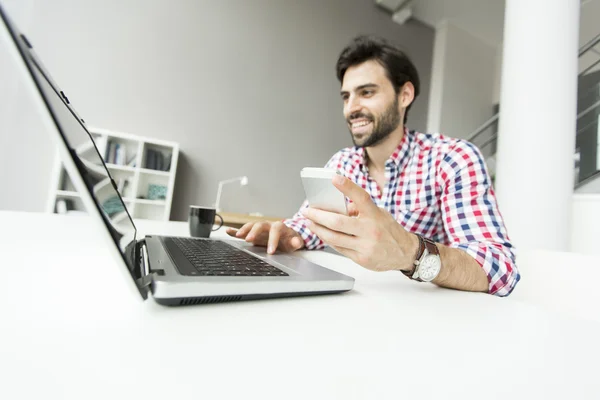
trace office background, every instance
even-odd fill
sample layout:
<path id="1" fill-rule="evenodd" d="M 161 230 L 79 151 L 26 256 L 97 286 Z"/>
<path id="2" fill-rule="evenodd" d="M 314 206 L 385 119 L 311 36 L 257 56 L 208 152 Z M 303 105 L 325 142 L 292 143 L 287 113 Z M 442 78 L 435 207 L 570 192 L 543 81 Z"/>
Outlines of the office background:
<path id="1" fill-rule="evenodd" d="M 225 211 L 284 217 L 294 213 L 304 196 L 298 174 L 305 165 L 322 165 L 333 152 L 350 144 L 350 138 L 343 121 L 334 64 L 339 52 L 358 33 L 377 33 L 404 47 L 413 58 L 422 76 L 422 93 L 410 115 L 409 127 L 430 132 L 440 131 L 450 136 L 466 138 L 494 113 L 500 100 L 504 1 L 489 0 L 420 0 L 414 3 L 415 16 L 402 25 L 393 22 L 390 15 L 372 0 L 280 1 L 261 0 L 220 2 L 200 1 L 133 0 L 96 2 L 91 0 L 0 0 L 18 24 L 30 37 L 45 63 L 90 125 L 181 143 L 182 156 L 178 171 L 171 219 L 185 221 L 188 204 L 212 205 L 216 197 L 217 181 L 245 174 L 251 179 L 248 186 L 225 185 L 221 205 Z M 46 211 L 54 152 L 53 145 L 23 91 L 19 90 L 18 72 L 0 45 L 0 183 L 0 210 Z M 574 193 L 570 250 L 583 253 L 598 252 L 592 243 L 600 233 L 600 192 L 597 186 L 588 193 Z M 600 0 L 582 2 L 579 46 L 598 35 L 597 18 L 600 13 Z M 581 69 L 597 59 L 594 51 L 579 59 Z M 486 160 L 491 173 L 495 168 L 495 158 Z M 509 201 L 524 203 L 517 195 Z M 526 210 L 534 200 L 525 200 Z"/>
<path id="2" fill-rule="evenodd" d="M 338 149 L 352 145 L 343 117 L 334 65 L 340 52 L 353 36 L 364 33 L 380 35 L 403 47 L 416 63 L 423 83 L 420 96 L 409 114 L 409 126 L 421 130 L 426 128 L 434 29 L 413 20 L 400 26 L 370 0 L 287 1 L 265 0 L 209 1 L 119 0 L 95 1 L 59 0 L 49 2 L 38 0 L 4 0 L 3 3 L 18 25 L 28 35 L 41 58 L 88 125 L 179 142 L 182 150 L 170 219 L 186 220 L 188 204 L 211 205 L 215 199 L 218 181 L 241 175 L 249 176 L 249 186 L 225 186 L 221 205 L 224 210 L 244 213 L 259 212 L 266 215 L 287 217 L 296 211 L 304 197 L 298 171 L 305 166 L 322 166 Z M 52 163 L 55 156 L 50 139 L 18 86 L 14 66 L 3 66 L 4 78 L 0 79 L 3 96 L 1 111 L 0 172 L 9 189 L 0 199 L 0 209 L 43 211 L 47 200 Z"/>

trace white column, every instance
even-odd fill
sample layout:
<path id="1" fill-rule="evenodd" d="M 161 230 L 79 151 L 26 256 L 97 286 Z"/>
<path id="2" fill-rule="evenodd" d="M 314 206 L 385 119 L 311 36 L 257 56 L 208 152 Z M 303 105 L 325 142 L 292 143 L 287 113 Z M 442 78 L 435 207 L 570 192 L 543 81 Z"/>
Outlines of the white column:
<path id="1" fill-rule="evenodd" d="M 546 249 L 566 251 L 569 243 L 571 207 L 574 181 L 574 148 L 575 142 L 579 15 L 580 2 L 571 0 L 507 0 L 505 12 L 502 77 L 496 183 L 499 207 L 507 225 L 508 233 L 518 249 Z"/>
<path id="2" fill-rule="evenodd" d="M 444 76 L 447 44 L 448 24 L 445 19 L 436 27 L 435 32 L 432 65 L 428 111 L 427 132 L 433 133 L 437 132 L 441 132 L 440 125 L 442 110 L 442 103 L 444 80 Z"/>

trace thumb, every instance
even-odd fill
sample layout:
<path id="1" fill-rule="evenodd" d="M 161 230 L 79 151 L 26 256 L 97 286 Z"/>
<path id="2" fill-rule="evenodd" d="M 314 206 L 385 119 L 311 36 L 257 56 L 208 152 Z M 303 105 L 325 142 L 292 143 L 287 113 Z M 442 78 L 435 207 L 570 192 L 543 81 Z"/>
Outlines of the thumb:
<path id="1" fill-rule="evenodd" d="M 304 243 L 303 239 L 299 236 L 293 236 L 290 241 L 290 243 L 292 250 L 297 250 L 302 248 L 304 244 Z"/>

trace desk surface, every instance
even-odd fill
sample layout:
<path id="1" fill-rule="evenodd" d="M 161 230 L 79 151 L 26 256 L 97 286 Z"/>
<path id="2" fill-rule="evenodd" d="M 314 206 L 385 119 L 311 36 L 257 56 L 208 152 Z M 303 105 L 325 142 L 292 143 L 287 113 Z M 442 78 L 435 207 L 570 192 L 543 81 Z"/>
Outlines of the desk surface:
<path id="1" fill-rule="evenodd" d="M 245 224 L 251 222 L 255 222 L 268 221 L 273 222 L 282 221 L 284 218 L 273 217 L 269 216 L 255 216 L 247 214 L 234 213 L 228 212 L 220 212 L 218 213 L 223 219 L 224 225 L 229 226 L 235 228 L 240 228 Z M 215 220 L 218 225 L 218 217 Z"/>
<path id="2" fill-rule="evenodd" d="M 600 356 L 600 323 L 568 317 L 520 301 L 442 289 L 406 280 L 401 274 L 369 272 L 342 257 L 325 252 L 301 252 L 296 254 L 357 278 L 354 290 L 345 294 L 168 308 L 142 299 L 130 290 L 102 242 L 97 242 L 98 227 L 89 217 L 0 212 L 0 244 L 3 254 L 0 327 L 0 398 L 91 399 L 122 398 L 166 399 L 275 398 L 373 399 L 464 398 L 506 399 L 511 398 L 600 398 L 597 362 Z M 186 223 L 138 224 L 144 233 L 187 234 Z"/>

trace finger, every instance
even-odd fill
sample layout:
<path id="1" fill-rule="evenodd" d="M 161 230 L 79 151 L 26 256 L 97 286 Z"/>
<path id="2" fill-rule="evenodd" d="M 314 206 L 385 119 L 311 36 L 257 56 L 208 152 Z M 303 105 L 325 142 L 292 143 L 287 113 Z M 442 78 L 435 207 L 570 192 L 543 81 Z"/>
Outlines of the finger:
<path id="1" fill-rule="evenodd" d="M 271 254 L 275 253 L 278 246 L 282 230 L 285 225 L 281 222 L 272 223 L 269 233 L 267 249 L 267 253 Z"/>
<path id="2" fill-rule="evenodd" d="M 238 234 L 239 230 L 234 228 L 228 228 L 227 227 L 226 232 L 229 236 L 236 237 L 237 237 L 237 232 Z"/>
<path id="3" fill-rule="evenodd" d="M 378 208 L 373 202 L 369 194 L 363 189 L 348 179 L 340 175 L 335 175 L 332 180 L 335 187 L 339 190 L 354 203 L 355 209 L 362 213 L 368 213 Z"/>
<path id="4" fill-rule="evenodd" d="M 351 217 L 331 212 L 315 209 L 310 207 L 304 210 L 303 209 L 303 214 L 310 220 L 331 230 L 350 235 L 360 236 L 361 231 L 360 222 L 356 219 Z"/>
<path id="5" fill-rule="evenodd" d="M 237 232 L 236 236 L 239 238 L 244 238 L 246 237 L 248 233 L 254 225 L 255 224 L 251 222 L 243 225 Z"/>
<path id="6" fill-rule="evenodd" d="M 248 242 L 252 242 L 253 244 L 257 244 L 266 245 L 266 241 L 264 237 L 263 233 L 268 232 L 270 227 L 270 224 L 266 222 L 260 222 L 254 224 L 247 236 L 245 240 Z"/>
<path id="7" fill-rule="evenodd" d="M 352 249 L 356 248 L 359 240 L 357 237 L 338 232 L 331 230 L 326 227 L 312 221 L 308 219 L 307 224 L 309 229 L 314 233 L 325 243 L 331 246 L 342 247 L 348 249 Z"/>

